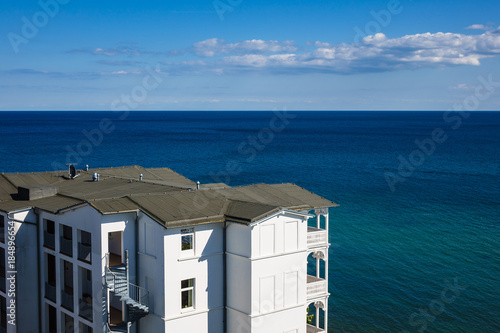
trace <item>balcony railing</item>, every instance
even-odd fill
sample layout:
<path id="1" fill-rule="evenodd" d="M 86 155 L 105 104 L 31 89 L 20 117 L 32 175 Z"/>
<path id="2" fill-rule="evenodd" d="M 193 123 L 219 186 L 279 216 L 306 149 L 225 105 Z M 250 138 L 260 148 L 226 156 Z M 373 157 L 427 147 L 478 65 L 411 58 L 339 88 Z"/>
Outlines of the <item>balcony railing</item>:
<path id="1" fill-rule="evenodd" d="M 64 290 L 62 290 L 61 293 L 61 305 L 67 309 L 71 311 L 73 311 L 74 307 L 74 300 L 73 293 L 68 293 Z"/>
<path id="2" fill-rule="evenodd" d="M 307 243 L 308 247 L 312 247 L 313 246 L 326 244 L 328 243 L 328 239 L 326 230 L 312 227 L 308 227 L 307 239 Z"/>
<path id="3" fill-rule="evenodd" d="M 78 243 L 78 259 L 91 263 L 91 246 L 80 243 Z"/>
<path id="4" fill-rule="evenodd" d="M 50 283 L 45 283 L 45 296 L 46 298 L 51 300 L 54 302 L 56 302 L 56 287 L 49 284 Z"/>
<path id="5" fill-rule="evenodd" d="M 44 246 L 54 249 L 55 249 L 55 234 L 49 233 L 46 231 L 44 231 Z"/>
<path id="6" fill-rule="evenodd" d="M 327 332 L 323 329 L 307 324 L 307 331 L 305 332 L 310 333 L 323 333 Z"/>
<path id="7" fill-rule="evenodd" d="M 319 278 L 309 275 L 307 277 L 307 295 L 308 297 L 320 295 L 328 293 L 327 292 L 327 281 L 324 279 Z"/>
<path id="8" fill-rule="evenodd" d="M 65 254 L 69 256 L 72 256 L 73 252 L 72 244 L 72 240 L 71 239 L 67 239 L 63 237 L 60 237 L 60 252 Z"/>

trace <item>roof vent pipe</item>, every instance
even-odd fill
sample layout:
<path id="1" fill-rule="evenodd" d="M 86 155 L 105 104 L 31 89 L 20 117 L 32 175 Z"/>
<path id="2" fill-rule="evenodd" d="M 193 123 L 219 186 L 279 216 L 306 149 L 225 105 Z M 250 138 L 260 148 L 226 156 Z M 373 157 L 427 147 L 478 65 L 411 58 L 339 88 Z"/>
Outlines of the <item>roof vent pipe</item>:
<path id="1" fill-rule="evenodd" d="M 139 181 L 142 181 L 143 179 L 143 174 L 140 174 L 139 177 Z"/>
<path id="2" fill-rule="evenodd" d="M 200 188 L 200 183 L 198 180 L 196 184 L 197 184 L 196 187 L 198 191 Z"/>
<path id="3" fill-rule="evenodd" d="M 93 173 L 92 178 L 93 181 L 99 181 L 99 174 L 97 173 Z"/>
<path id="4" fill-rule="evenodd" d="M 89 169 L 89 165 L 87 164 L 85 167 L 85 171 L 87 171 L 88 173 Z"/>

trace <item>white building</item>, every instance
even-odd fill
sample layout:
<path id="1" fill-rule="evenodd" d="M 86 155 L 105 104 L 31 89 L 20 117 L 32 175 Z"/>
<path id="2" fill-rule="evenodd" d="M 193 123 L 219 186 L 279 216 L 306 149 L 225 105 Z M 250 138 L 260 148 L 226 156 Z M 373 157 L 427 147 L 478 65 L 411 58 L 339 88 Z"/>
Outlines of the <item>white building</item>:
<path id="1" fill-rule="evenodd" d="M 337 205 L 294 184 L 262 184 L 232 188 L 224 184 L 199 185 L 169 169 L 147 169 L 136 166 L 83 171 L 16 174 L 1 174 L 0 183 L 0 332 L 128 332 L 291 333 L 326 332 L 328 313 L 328 208 Z M 316 315 L 308 325 L 306 309 Z M 308 260 L 317 263 L 310 265 L 309 270 L 316 268 L 315 273 L 308 275 Z"/>

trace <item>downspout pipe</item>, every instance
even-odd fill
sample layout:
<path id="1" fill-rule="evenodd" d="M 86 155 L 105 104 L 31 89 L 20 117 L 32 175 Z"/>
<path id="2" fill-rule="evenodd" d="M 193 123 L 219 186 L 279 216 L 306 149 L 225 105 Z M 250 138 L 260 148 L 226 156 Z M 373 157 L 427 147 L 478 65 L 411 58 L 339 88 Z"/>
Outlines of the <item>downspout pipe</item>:
<path id="1" fill-rule="evenodd" d="M 41 236 L 42 221 L 40 212 L 38 208 L 36 208 L 33 210 L 36 217 L 37 223 L 36 222 L 37 238 L 36 236 L 37 242 L 37 281 L 39 281 L 38 296 L 38 319 L 40 327 L 42 326 L 42 290 L 43 282 L 40 275 L 41 269 L 41 244 L 40 240 Z"/>
<path id="2" fill-rule="evenodd" d="M 227 333 L 227 273 L 226 252 L 227 248 L 226 239 L 226 233 L 227 223 L 228 222 L 224 221 L 223 228 L 223 303 L 223 333 Z"/>
<path id="3" fill-rule="evenodd" d="M 136 285 L 139 285 L 139 278 L 138 274 L 139 270 L 139 256 L 138 254 L 139 250 L 138 245 L 139 247 L 139 211 L 136 211 L 135 224 L 134 229 L 135 227 L 135 273 Z M 140 333 L 140 324 L 139 326 L 140 318 L 137 322 L 136 327 L 136 333 Z"/>

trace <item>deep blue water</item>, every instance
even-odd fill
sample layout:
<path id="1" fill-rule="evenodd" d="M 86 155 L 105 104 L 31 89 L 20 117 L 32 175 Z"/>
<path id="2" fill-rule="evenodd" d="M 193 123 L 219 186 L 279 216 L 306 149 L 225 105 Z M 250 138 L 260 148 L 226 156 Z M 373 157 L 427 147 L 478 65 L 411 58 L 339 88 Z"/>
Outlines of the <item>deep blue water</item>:
<path id="1" fill-rule="evenodd" d="M 80 162 L 80 166 L 102 167 L 138 164 L 147 167 L 169 167 L 191 179 L 205 183 L 221 181 L 233 185 L 267 182 L 271 183 L 292 182 L 339 203 L 340 207 L 331 210 L 330 222 L 329 311 L 329 332 L 500 332 L 500 174 L 500 113 L 474 112 L 466 120 L 455 114 L 443 119 L 443 112 L 294 112 L 283 130 L 281 121 L 271 122 L 276 115 L 271 112 L 135 112 L 120 120 L 120 114 L 108 112 L 28 112 L 16 113 L 2 112 L 0 116 L 0 172 L 46 171 L 69 162 Z M 102 136 L 94 135 L 94 144 L 88 142 L 82 131 L 96 130 L 102 118 L 111 119 L 113 130 Z M 436 128 L 441 128 L 448 139 L 441 143 L 428 144 Z M 406 177 L 398 176 L 399 157 L 408 160 L 411 156 L 415 165 L 401 170 Z M 415 140 L 427 142 L 428 155 L 418 152 Z M 386 178 L 388 172 L 398 179 L 392 192 Z M 68 155 L 68 151 L 79 151 L 80 155 Z"/>

